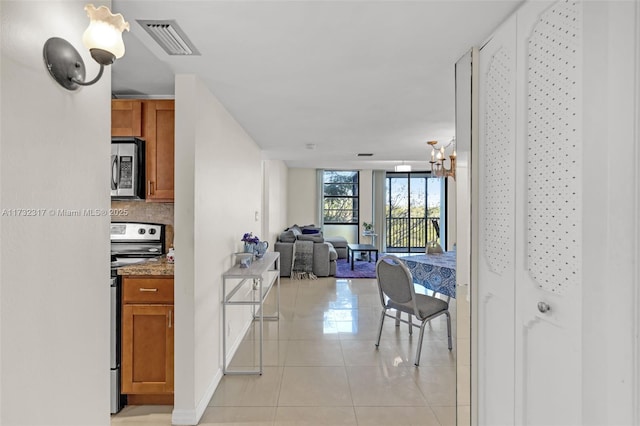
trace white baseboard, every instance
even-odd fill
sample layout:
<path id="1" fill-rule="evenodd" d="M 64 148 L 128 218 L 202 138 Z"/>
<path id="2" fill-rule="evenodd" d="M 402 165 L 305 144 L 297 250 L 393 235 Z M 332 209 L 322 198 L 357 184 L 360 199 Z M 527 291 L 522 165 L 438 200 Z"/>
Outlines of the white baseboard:
<path id="1" fill-rule="evenodd" d="M 206 391 L 194 409 L 174 409 L 172 413 L 172 425 L 181 426 L 196 426 L 204 413 L 215 391 L 223 376 L 223 369 L 219 367 Z M 251 318 L 246 323 L 229 349 L 227 359 L 228 364 L 230 361 L 242 342 L 245 335 L 253 323 L 253 319 Z"/>
<path id="2" fill-rule="evenodd" d="M 215 391 L 223 376 L 222 369 L 218 369 L 205 393 L 197 405 L 194 409 L 174 409 L 172 413 L 172 425 L 187 426 L 196 426 L 204 413 Z"/>

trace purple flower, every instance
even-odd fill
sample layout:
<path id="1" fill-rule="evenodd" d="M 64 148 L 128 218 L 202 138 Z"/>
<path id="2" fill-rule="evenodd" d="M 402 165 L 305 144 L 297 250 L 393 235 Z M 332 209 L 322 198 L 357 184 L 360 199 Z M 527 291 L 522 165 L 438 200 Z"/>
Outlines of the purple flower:
<path id="1" fill-rule="evenodd" d="M 250 232 L 251 233 L 245 233 L 242 238 L 241 241 L 246 242 L 244 243 L 256 244 L 260 241 L 258 237 L 256 236 L 252 236 L 254 235 Z"/>

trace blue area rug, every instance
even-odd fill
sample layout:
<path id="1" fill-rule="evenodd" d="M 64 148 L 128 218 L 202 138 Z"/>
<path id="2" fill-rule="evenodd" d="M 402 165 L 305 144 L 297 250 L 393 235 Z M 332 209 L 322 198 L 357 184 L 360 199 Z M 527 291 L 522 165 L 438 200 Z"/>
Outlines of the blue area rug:
<path id="1" fill-rule="evenodd" d="M 375 261 L 367 262 L 366 260 L 362 261 L 356 260 L 354 263 L 354 271 L 351 270 L 350 262 L 346 259 L 338 259 L 335 278 L 376 278 L 375 269 Z M 373 259 L 375 259 L 374 255 Z"/>

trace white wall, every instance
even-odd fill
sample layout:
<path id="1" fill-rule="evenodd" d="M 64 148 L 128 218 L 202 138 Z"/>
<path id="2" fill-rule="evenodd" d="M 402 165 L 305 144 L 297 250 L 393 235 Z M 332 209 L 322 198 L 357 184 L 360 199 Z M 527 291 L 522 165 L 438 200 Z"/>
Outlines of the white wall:
<path id="1" fill-rule="evenodd" d="M 318 196 L 317 192 L 316 169 L 291 168 L 288 172 L 288 197 L 287 222 L 289 226 L 295 223 L 299 225 L 304 225 L 314 223 L 317 225 L 322 225 L 317 222 Z M 361 225 L 363 221 L 371 222 L 373 215 L 372 206 L 373 192 L 372 183 L 373 179 L 372 174 L 372 170 L 360 170 L 360 222 L 358 230 L 361 234 Z M 350 242 L 356 242 L 355 237 L 349 238 Z M 364 242 L 369 243 L 368 239 Z"/>
<path id="2" fill-rule="evenodd" d="M 264 195 L 266 202 L 263 211 L 267 212 L 267 217 L 263 218 L 264 227 L 262 233 L 261 238 L 268 241 L 271 249 L 276 241 L 279 234 L 288 226 L 287 217 L 288 193 L 288 169 L 285 163 L 279 160 L 265 160 L 264 189 Z"/>
<path id="3" fill-rule="evenodd" d="M 288 172 L 288 198 L 287 219 L 288 227 L 294 224 L 303 225 L 311 224 L 322 225 L 317 223 L 317 211 L 318 205 L 317 194 L 316 169 L 291 168 Z"/>
<path id="4" fill-rule="evenodd" d="M 46 71 L 42 56 L 43 43 L 52 36 L 64 37 L 77 48 L 87 64 L 87 78 L 94 78 L 98 68 L 82 45 L 81 36 L 88 23 L 83 0 L 61 2 L 2 2 L 1 26 L 0 193 L 0 209 L 44 209 L 44 216 L 24 217 L 0 216 L 0 425 L 109 425 L 109 269 L 107 258 L 109 251 L 109 216 L 61 216 L 54 209 L 109 209 L 110 97 L 110 74 L 109 69 L 96 85 L 71 92 L 56 84 Z"/>
<path id="5" fill-rule="evenodd" d="M 222 273 L 232 265 L 233 253 L 241 251 L 242 245 L 240 239 L 245 232 L 261 233 L 262 225 L 255 217 L 255 212 L 262 216 L 262 195 L 263 183 L 261 154 L 257 145 L 198 78 L 192 75 L 178 75 L 176 79 L 175 245 L 176 251 L 175 280 L 175 310 L 176 314 L 175 347 L 175 403 L 173 415 L 173 424 L 195 424 L 204 411 L 222 375 L 221 323 Z M 248 309 L 228 311 L 228 323 L 231 328 L 227 338 L 229 348 L 241 338 L 250 320 Z M 277 175 L 272 181 L 274 187 L 282 187 Z M 286 176 L 278 165 L 279 172 Z"/>

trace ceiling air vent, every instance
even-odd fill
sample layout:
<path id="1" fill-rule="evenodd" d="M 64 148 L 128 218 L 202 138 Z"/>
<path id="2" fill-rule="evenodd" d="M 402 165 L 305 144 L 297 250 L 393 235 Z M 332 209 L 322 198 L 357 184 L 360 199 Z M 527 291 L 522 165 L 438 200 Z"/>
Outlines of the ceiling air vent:
<path id="1" fill-rule="evenodd" d="M 369 157 L 373 156 L 373 153 L 358 153 L 357 156 L 360 157 Z"/>
<path id="2" fill-rule="evenodd" d="M 136 20 L 142 27 L 169 55 L 201 55 L 193 45 L 186 35 L 174 20 Z"/>

